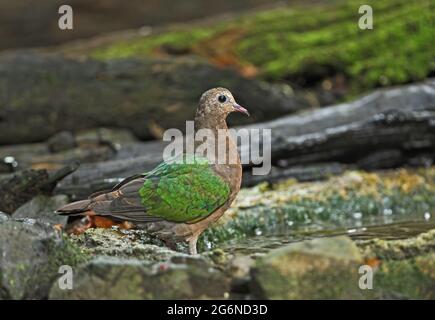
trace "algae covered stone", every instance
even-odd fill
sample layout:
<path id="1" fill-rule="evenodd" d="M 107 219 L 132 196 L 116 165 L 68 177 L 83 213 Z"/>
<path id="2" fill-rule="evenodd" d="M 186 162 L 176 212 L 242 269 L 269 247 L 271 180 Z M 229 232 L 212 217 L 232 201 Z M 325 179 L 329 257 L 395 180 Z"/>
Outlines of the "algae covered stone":
<path id="1" fill-rule="evenodd" d="M 136 259 L 123 259 L 100 256 L 85 264 L 74 273 L 74 290 L 61 290 L 55 285 L 50 294 L 50 299 L 186 299 L 225 298 L 229 289 L 229 282 L 221 272 L 210 267 L 200 258 L 186 257 L 177 263 L 171 262 L 152 264 Z"/>
<path id="2" fill-rule="evenodd" d="M 245 74 L 256 75 L 269 80 L 286 80 L 306 86 L 313 82 L 327 83 L 333 86 L 335 82 L 333 75 L 339 80 L 343 76 L 356 94 L 375 87 L 409 82 L 423 79 L 429 75 L 433 69 L 431 62 L 433 49 L 428 47 L 433 35 L 432 25 L 433 15 L 429 1 L 413 1 L 395 0 L 371 1 L 370 5 L 376 13 L 376 28 L 381 31 L 362 34 L 355 24 L 356 14 L 361 3 L 355 0 L 346 1 L 323 1 L 300 6 L 292 2 L 291 6 L 253 12 L 243 16 L 216 22 L 205 26 L 192 26 L 169 28 L 165 32 L 136 37 L 126 41 L 123 39 L 91 49 L 90 55 L 100 60 L 109 60 L 130 57 L 154 56 L 162 51 L 170 54 L 166 48 L 176 48 L 175 53 L 185 52 L 203 57 L 214 63 L 222 59 L 228 63 L 229 56 L 232 66 Z M 408 61 L 410 56 L 413 57 L 411 65 Z"/>
<path id="3" fill-rule="evenodd" d="M 399 260 L 411 258 L 418 256 L 427 254 L 435 251 L 435 229 L 433 229 L 410 238 L 390 240 L 376 238 L 364 241 L 357 241 L 357 244 L 365 258 L 376 258 L 386 260 Z"/>
<path id="4" fill-rule="evenodd" d="M 252 289 L 255 297 L 268 299 L 340 299 L 361 298 L 361 291 L 358 286 L 358 269 L 362 262 L 362 258 L 356 245 L 346 236 L 328 238 L 322 238 L 295 243 L 272 251 L 257 261 L 252 271 Z"/>
<path id="5" fill-rule="evenodd" d="M 358 245 L 366 261 L 376 261 L 377 266 L 375 269 L 373 281 L 373 292 L 377 298 L 389 299 L 393 298 L 408 299 L 435 299 L 435 228 L 429 231 L 407 239 L 387 240 L 378 238 L 359 242 Z"/>
<path id="6" fill-rule="evenodd" d="M 375 275 L 374 282 L 378 288 L 380 297 L 389 299 L 393 298 L 410 299 L 435 299 L 435 253 L 431 253 L 423 256 L 419 256 L 411 259 L 399 260 L 393 260 L 382 263 Z"/>
<path id="7" fill-rule="evenodd" d="M 24 222 L 10 220 L 0 222 L 0 298 L 5 299 L 39 299 L 46 298 L 52 284 L 59 275 L 58 273 L 60 266 L 65 265 L 73 266 L 78 263 L 85 260 L 80 250 L 60 235 L 51 225 L 31 220 L 27 220 Z"/>

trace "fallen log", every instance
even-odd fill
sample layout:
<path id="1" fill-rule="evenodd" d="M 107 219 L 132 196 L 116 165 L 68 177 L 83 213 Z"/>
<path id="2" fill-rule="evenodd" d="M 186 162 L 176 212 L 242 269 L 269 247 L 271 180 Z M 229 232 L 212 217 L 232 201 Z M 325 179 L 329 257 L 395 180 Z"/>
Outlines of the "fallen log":
<path id="1" fill-rule="evenodd" d="M 108 33 L 112 32 L 133 34 L 143 32 L 144 28 L 137 31 L 123 31 L 128 29 L 139 28 L 145 25 L 155 28 L 159 26 L 198 19 L 202 19 L 221 14 L 232 14 L 249 9 L 281 2 L 277 0 L 240 0 L 236 2 L 228 0 L 204 4 L 203 0 L 190 0 L 188 5 L 183 2 L 176 2 L 169 0 L 161 0 L 157 2 L 138 0 L 129 1 L 128 6 L 121 2 L 114 0 L 91 3 L 85 0 L 71 0 L 67 3 L 74 9 L 79 10 L 80 14 L 79 27 L 74 28 L 74 32 L 60 32 L 58 28 L 53 28 L 52 21 L 57 22 L 59 18 L 57 9 L 64 3 L 59 0 L 46 0 L 38 4 L 36 10 L 30 10 L 27 2 L 20 2 L 0 1 L 0 36 L 2 40 L 0 44 L 0 50 L 13 48 L 49 46 L 70 41 L 74 39 L 73 44 L 79 39 L 86 44 L 93 41 L 86 38 L 97 36 L 105 38 Z"/>
<path id="2" fill-rule="evenodd" d="M 104 62 L 89 60 L 82 61 L 67 59 L 57 55 L 45 55 L 28 52 L 13 52 L 0 55 L 0 145 L 43 141 L 61 131 L 76 131 L 98 127 L 129 128 L 139 139 L 146 140 L 160 138 L 163 131 L 169 128 L 184 128 L 186 119 L 192 119 L 200 96 L 205 90 L 218 86 L 225 86 L 235 93 L 239 102 L 257 111 L 250 118 L 232 117 L 230 121 L 232 125 L 238 125 L 273 119 L 283 115 L 309 107 L 313 105 L 309 100 L 300 94 L 291 94 L 273 85 L 244 78 L 232 70 L 221 69 L 195 59 L 186 58 L 162 60 L 144 59 L 129 59 Z"/>
<path id="3" fill-rule="evenodd" d="M 245 174 L 244 185 L 250 185 L 263 181 L 275 181 L 285 177 L 294 177 L 305 181 L 323 178 L 330 174 L 339 173 L 349 167 L 369 169 L 380 169 L 408 165 L 420 166 L 432 164 L 435 153 L 435 79 L 420 84 L 385 90 L 381 90 L 350 103 L 343 104 L 288 117 L 269 122 L 252 125 L 246 128 L 272 128 L 272 139 L 271 152 L 273 169 L 271 175 L 259 176 L 252 176 L 250 172 L 252 165 L 245 165 Z M 83 165 L 74 173 L 59 183 L 55 192 L 67 194 L 80 198 L 94 191 L 111 187 L 124 177 L 135 173 L 148 171 L 161 161 L 165 143 L 155 141 L 146 143 L 129 143 L 123 146 L 111 161 Z M 240 150 L 242 154 L 248 152 L 248 148 L 242 144 Z"/>

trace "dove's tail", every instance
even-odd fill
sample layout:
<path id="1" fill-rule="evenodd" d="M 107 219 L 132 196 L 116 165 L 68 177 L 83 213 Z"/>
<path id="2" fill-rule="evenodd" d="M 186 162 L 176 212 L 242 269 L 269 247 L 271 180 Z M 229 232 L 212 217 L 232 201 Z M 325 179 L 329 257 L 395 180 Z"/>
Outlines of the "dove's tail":
<path id="1" fill-rule="evenodd" d="M 80 218 L 82 219 L 75 220 L 65 226 L 65 232 L 69 234 L 73 234 L 78 235 L 84 233 L 87 229 L 92 228 L 110 228 L 116 226 L 122 229 L 129 229 L 133 227 L 132 223 L 125 221 L 116 221 L 110 218 L 111 217 L 97 216 L 95 213 L 90 207 L 92 203 L 92 199 L 88 199 L 71 203 L 64 206 L 55 211 L 57 214 L 65 216 L 84 216 Z"/>
<path id="2" fill-rule="evenodd" d="M 64 206 L 56 210 L 56 214 L 57 213 L 61 215 L 80 215 L 90 210 L 89 206 L 91 203 L 91 199 L 86 199 L 88 200 L 83 200 L 71 203 Z"/>

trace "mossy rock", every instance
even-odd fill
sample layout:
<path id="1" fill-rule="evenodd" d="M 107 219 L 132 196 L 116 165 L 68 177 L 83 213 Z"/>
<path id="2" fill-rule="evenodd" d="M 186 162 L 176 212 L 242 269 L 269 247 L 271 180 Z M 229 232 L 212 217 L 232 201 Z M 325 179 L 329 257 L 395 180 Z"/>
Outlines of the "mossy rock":
<path id="1" fill-rule="evenodd" d="M 367 1 L 363 4 L 370 5 L 373 9 L 375 27 L 371 30 L 360 30 L 358 26 L 360 1 L 352 0 L 300 5 L 294 4 L 290 6 L 259 12 L 237 17 L 229 21 L 218 22 L 204 26 L 188 26 L 149 36 L 119 41 L 93 50 L 90 55 L 98 59 L 107 60 L 120 58 L 169 54 L 177 55 L 181 53 L 198 55 L 220 65 L 229 65 L 244 73 L 256 73 L 262 78 L 275 81 L 289 80 L 305 86 L 321 85 L 343 87 L 343 78 L 348 81 L 353 93 L 358 93 L 375 87 L 409 82 L 423 79 L 435 71 L 434 50 L 432 45 L 434 12 L 430 7 L 429 1 L 412 2 L 403 0 Z"/>
<path id="2" fill-rule="evenodd" d="M 72 290 L 61 290 L 55 285 L 50 294 L 50 299 L 127 299 L 131 300 L 140 299 L 197 299 L 218 298 L 222 299 L 226 296 L 229 289 L 229 281 L 221 272 L 212 268 L 200 259 L 192 258 L 185 259 L 179 264 L 173 262 L 152 264 L 136 259 L 123 259 L 101 256 L 92 260 L 77 270 L 74 275 L 74 286 Z"/>
<path id="3" fill-rule="evenodd" d="M 139 229 L 123 230 L 98 228 L 94 229 L 92 228 L 80 235 L 70 235 L 70 240 L 78 246 L 90 256 L 106 256 L 130 259 L 136 259 L 148 262 L 161 262 L 166 261 L 176 256 L 186 256 L 186 254 L 171 250 L 160 240 L 147 234 L 146 231 Z M 181 252 L 183 248 L 180 243 L 179 248 Z"/>
<path id="4" fill-rule="evenodd" d="M 395 260 L 383 262 L 375 274 L 373 282 L 373 290 L 379 291 L 379 295 L 384 298 L 420 299 L 427 299 L 431 300 L 435 299 L 435 253 L 432 252 L 426 255 L 418 256 L 412 259 L 400 260 Z"/>
<path id="5" fill-rule="evenodd" d="M 267 299 L 343 299 L 362 298 L 361 291 L 358 286 L 358 269 L 362 262 L 362 258 L 355 244 L 348 237 L 336 237 L 332 238 L 322 238 L 295 243 L 272 251 L 262 258 L 258 260 L 252 272 L 254 296 Z"/>
<path id="6" fill-rule="evenodd" d="M 377 239 L 379 238 L 359 242 L 358 245 L 360 248 L 362 253 L 366 259 L 373 259 L 373 258 L 385 260 L 400 260 L 412 258 L 430 253 L 435 251 L 435 229 L 422 233 L 415 237 L 408 238 L 408 239 L 393 240 Z"/>
<path id="7" fill-rule="evenodd" d="M 51 286 L 58 276 L 59 268 L 63 265 L 75 266 L 77 264 L 86 260 L 86 256 L 82 253 L 80 249 L 61 236 L 51 225 L 30 220 L 23 222 L 9 220 L 0 222 L 0 298 L 7 299 L 38 299 L 47 298 Z"/>

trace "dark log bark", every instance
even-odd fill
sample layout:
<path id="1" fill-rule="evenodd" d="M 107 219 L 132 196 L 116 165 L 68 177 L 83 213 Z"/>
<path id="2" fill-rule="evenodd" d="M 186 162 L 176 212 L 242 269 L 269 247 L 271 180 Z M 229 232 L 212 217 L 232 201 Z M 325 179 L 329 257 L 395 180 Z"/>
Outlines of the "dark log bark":
<path id="1" fill-rule="evenodd" d="M 166 0 L 153 1 L 145 0 L 130 0 L 126 6 L 122 1 L 114 0 L 97 1 L 79 0 L 69 0 L 67 4 L 80 13 L 73 20 L 78 24 L 74 28 L 74 32 L 63 32 L 53 25 L 59 20 L 58 8 L 66 2 L 59 0 L 46 0 L 38 3 L 37 7 L 30 8 L 27 1 L 0 1 L 0 49 L 23 47 L 46 46 L 61 43 L 75 39 L 82 39 L 118 30 L 123 30 L 141 27 L 145 24 L 152 27 L 204 18 L 220 14 L 228 14 L 274 3 L 282 3 L 278 0 L 230 0 L 208 2 L 205 6 L 203 0 L 178 1 Z"/>
<path id="2" fill-rule="evenodd" d="M 268 120 L 311 106 L 307 99 L 297 94 L 291 96 L 273 85 L 246 79 L 227 69 L 220 69 L 194 59 L 183 58 L 166 60 L 136 59 L 101 62 L 92 60 L 80 61 L 65 59 L 60 56 L 44 55 L 27 52 L 15 53 L 0 55 L 0 144 L 10 144 L 42 141 L 61 131 L 74 131 L 99 127 L 128 128 L 139 138 L 145 140 L 160 138 L 162 131 L 168 128 L 185 128 L 185 121 L 193 119 L 199 97 L 205 90 L 218 86 L 228 87 L 236 96 L 239 102 L 255 111 L 252 117 L 230 117 L 230 124 L 236 125 Z"/>
<path id="3" fill-rule="evenodd" d="M 275 168 L 270 175 L 260 176 L 250 176 L 250 165 L 246 165 L 244 184 L 249 185 L 263 181 L 275 181 L 284 177 L 295 177 L 301 180 L 313 180 L 325 177 L 329 174 L 339 173 L 350 165 L 357 168 L 372 169 L 388 168 L 403 165 L 428 165 L 433 162 L 435 147 L 435 81 L 431 80 L 421 84 L 376 92 L 353 102 L 310 112 L 300 115 L 286 117 L 275 121 L 253 125 L 254 128 L 272 128 L 272 162 Z M 76 172 L 59 183 L 56 192 L 83 197 L 94 191 L 111 187 L 125 176 L 149 170 L 161 161 L 164 144 L 160 142 L 126 144 L 117 154 L 113 160 L 94 164 L 85 164 Z"/>
<path id="4" fill-rule="evenodd" d="M 55 172 L 49 173 L 45 170 L 25 170 L 13 175 L 11 178 L 0 180 L 0 211 L 11 214 L 22 205 L 33 198 L 35 195 L 44 194 L 48 195 L 51 194 L 56 185 L 57 182 L 74 171 L 78 168 L 78 164 L 74 163 L 73 164 L 66 166 Z"/>
<path id="5" fill-rule="evenodd" d="M 347 169 L 351 168 L 351 166 L 333 162 L 331 163 L 317 163 L 304 165 L 293 166 L 286 168 L 272 167 L 270 174 L 266 177 L 261 175 L 252 175 L 249 169 L 244 171 L 243 178 L 243 186 L 247 187 L 255 185 L 262 182 L 275 183 L 287 178 L 293 178 L 300 182 L 314 181 L 326 179 L 331 176 L 341 174 Z"/>

